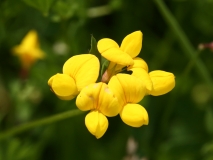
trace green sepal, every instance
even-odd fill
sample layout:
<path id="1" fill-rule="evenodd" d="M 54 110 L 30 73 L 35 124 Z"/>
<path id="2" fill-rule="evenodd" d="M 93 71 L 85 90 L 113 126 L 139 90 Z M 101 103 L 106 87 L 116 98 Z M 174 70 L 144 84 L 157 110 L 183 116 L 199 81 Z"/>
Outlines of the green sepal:
<path id="1" fill-rule="evenodd" d="M 94 39 L 93 35 L 91 35 L 91 48 L 89 52 L 91 54 L 95 55 L 99 60 L 100 64 L 100 68 L 98 81 L 100 81 L 102 77 L 102 76 L 106 70 L 109 64 L 109 61 L 103 57 L 102 57 L 97 48 L 97 42 L 95 38 Z"/>
<path id="2" fill-rule="evenodd" d="M 91 47 L 89 51 L 89 53 L 95 55 L 99 60 L 101 63 L 101 55 L 98 50 L 97 47 L 97 42 L 95 38 L 94 39 L 93 35 L 91 35 Z"/>
<path id="3" fill-rule="evenodd" d="M 101 67 L 100 72 L 101 78 L 102 76 L 108 67 L 110 62 L 111 61 L 109 61 L 103 57 L 101 55 Z"/>

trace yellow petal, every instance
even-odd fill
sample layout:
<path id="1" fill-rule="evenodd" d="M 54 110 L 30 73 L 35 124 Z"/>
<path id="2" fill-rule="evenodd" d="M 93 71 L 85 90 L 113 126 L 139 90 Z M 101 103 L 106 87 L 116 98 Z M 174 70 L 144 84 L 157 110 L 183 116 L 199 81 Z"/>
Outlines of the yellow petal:
<path id="1" fill-rule="evenodd" d="M 147 63 L 141 58 L 137 57 L 133 59 L 134 63 L 134 64 L 128 67 L 128 70 L 130 70 L 134 68 L 141 68 L 148 72 L 148 67 Z"/>
<path id="2" fill-rule="evenodd" d="M 100 90 L 98 102 L 99 110 L 105 115 L 109 117 L 116 116 L 120 111 L 122 107 L 119 103 L 117 98 L 105 83 L 103 83 L 102 86 L 101 90 Z"/>
<path id="3" fill-rule="evenodd" d="M 131 75 L 136 77 L 142 80 L 147 90 L 149 91 L 153 90 L 153 85 L 150 77 L 147 71 L 141 68 L 132 68 L 134 69 L 129 69 L 133 71 L 133 73 Z"/>
<path id="4" fill-rule="evenodd" d="M 142 37 L 143 35 L 141 31 L 136 31 L 128 35 L 124 38 L 120 47 L 120 49 L 128 54 L 133 58 L 137 56 L 140 52 L 142 48 Z"/>
<path id="5" fill-rule="evenodd" d="M 101 54 L 107 50 L 113 48 L 119 48 L 119 45 L 113 40 L 108 38 L 104 38 L 100 40 L 99 40 L 97 44 L 97 48 L 98 50 Z"/>
<path id="6" fill-rule="evenodd" d="M 23 46 L 28 46 L 30 48 L 35 48 L 39 46 L 38 40 L 38 36 L 36 31 L 34 30 L 29 31 L 28 33 L 24 38 L 21 43 Z"/>
<path id="7" fill-rule="evenodd" d="M 120 113 L 120 116 L 123 122 L 128 125 L 134 127 L 139 127 L 143 125 L 148 125 L 149 121 L 148 114 L 144 107 L 138 104 L 128 104 L 126 105 L 125 105 L 123 109 Z"/>
<path id="8" fill-rule="evenodd" d="M 86 86 L 92 83 L 95 83 L 97 79 L 99 74 L 100 64 L 98 58 L 91 54 L 83 54 L 81 55 L 77 55 L 72 57 L 66 61 L 63 67 L 63 73 L 66 74 L 70 75 L 75 80 L 77 87 L 79 91 Z"/>
<path id="9" fill-rule="evenodd" d="M 83 111 L 90 110 L 97 110 L 104 114 L 105 115 L 111 117 L 111 116 L 115 116 L 119 113 L 121 109 L 121 105 L 119 104 L 117 99 L 112 92 L 105 83 L 99 82 L 100 83 L 91 84 L 81 90 L 80 94 L 78 95 L 76 100 L 76 104 L 79 109 Z"/>
<path id="10" fill-rule="evenodd" d="M 134 63 L 132 58 L 128 54 L 117 48 L 111 48 L 107 50 L 102 53 L 101 55 L 108 60 L 115 63 L 126 66 L 133 65 Z"/>
<path id="11" fill-rule="evenodd" d="M 54 75 L 53 76 L 49 78 L 48 83 L 48 84 L 51 88 L 52 82 L 54 78 L 54 77 L 58 74 Z"/>
<path id="12" fill-rule="evenodd" d="M 153 85 L 149 75 L 148 72 L 148 67 L 147 63 L 141 58 L 137 57 L 132 60 L 134 60 L 134 64 L 128 67 L 127 70 L 129 70 L 133 71 L 132 75 L 140 79 L 144 82 L 145 85 L 147 90 L 151 91 L 153 89 Z"/>
<path id="13" fill-rule="evenodd" d="M 91 86 L 95 85 L 96 84 L 91 84 L 82 89 L 78 96 L 77 95 L 76 101 L 76 105 L 79 109 L 83 111 L 92 110 L 96 109 L 96 105 L 95 103 L 97 99 L 93 99 L 96 98 L 93 94 L 93 89 L 92 91 Z"/>
<path id="14" fill-rule="evenodd" d="M 90 133 L 96 137 L 98 139 L 102 137 L 106 131 L 108 127 L 108 121 L 106 117 L 107 116 L 105 116 L 101 113 L 97 111 L 92 111 L 86 115 L 85 120 L 85 124 Z"/>
<path id="15" fill-rule="evenodd" d="M 163 71 L 159 70 L 154 70 L 156 71 L 153 71 L 149 73 L 151 80 L 153 84 L 153 89 L 152 91 L 148 91 L 148 93 L 154 96 L 157 96 L 165 94 L 172 90 L 175 86 L 175 78 L 173 73 Z"/>
<path id="16" fill-rule="evenodd" d="M 65 100 L 70 100 L 74 98 L 78 93 L 74 79 L 69 76 L 70 75 L 62 74 L 57 74 L 53 76 L 49 79 L 48 84 L 51 88 L 52 90 L 60 99 Z"/>
<path id="17" fill-rule="evenodd" d="M 117 75 L 112 77 L 108 84 L 109 87 L 118 99 L 122 106 L 127 103 L 136 103 L 140 102 L 143 98 L 146 92 L 146 89 L 144 84 L 140 79 L 135 77 L 131 75 L 125 74 L 117 74 Z"/>
<path id="18" fill-rule="evenodd" d="M 110 80 L 108 84 L 109 87 L 117 98 L 118 100 L 118 101 L 122 107 L 126 104 L 126 100 L 125 93 L 122 87 L 122 85 L 118 79 L 117 76 L 113 76 Z"/>

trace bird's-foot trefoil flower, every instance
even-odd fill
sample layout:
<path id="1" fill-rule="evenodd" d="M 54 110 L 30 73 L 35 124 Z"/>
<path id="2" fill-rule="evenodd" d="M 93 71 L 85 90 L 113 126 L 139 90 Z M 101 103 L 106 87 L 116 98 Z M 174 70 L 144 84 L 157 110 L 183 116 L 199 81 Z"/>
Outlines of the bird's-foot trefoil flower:
<path id="1" fill-rule="evenodd" d="M 140 127 L 143 125 L 148 125 L 149 121 L 149 117 L 145 108 L 138 103 L 147 95 L 159 96 L 160 95 L 165 94 L 173 89 L 175 85 L 175 79 L 173 73 L 157 70 L 149 72 L 147 63 L 141 58 L 137 57 L 141 50 L 142 46 L 142 37 L 143 35 L 141 31 L 135 31 L 124 38 L 120 46 L 114 40 L 107 38 L 103 38 L 96 43 L 96 41 L 93 36 L 91 39 L 91 47 L 90 54 L 77 55 L 72 57 L 66 61 L 63 67 L 63 72 L 55 75 L 49 79 L 48 83 L 52 91 L 60 98 L 64 100 L 70 100 L 77 96 L 76 101 L 76 106 L 83 111 L 89 111 L 85 118 L 85 124 L 90 133 L 97 138 L 101 138 L 105 133 L 109 125 L 107 117 L 112 117 L 119 114 L 123 122 L 128 125 L 134 127 Z M 130 74 L 119 73 L 122 71 L 131 71 Z"/>
<path id="2" fill-rule="evenodd" d="M 119 103 L 123 106 L 120 112 L 120 116 L 123 122 L 133 127 L 139 127 L 143 125 L 147 125 L 148 123 L 148 114 L 144 107 L 138 104 L 137 103 L 141 101 L 145 95 L 146 93 L 146 88 L 143 82 L 143 81 L 138 78 L 131 75 L 125 74 L 117 74 L 111 78 L 108 84 L 109 88 L 110 88 L 118 99 Z"/>
<path id="3" fill-rule="evenodd" d="M 83 111 L 90 111 L 86 116 L 85 120 L 85 124 L 87 128 L 90 132 L 92 134 L 97 138 L 99 138 L 103 136 L 106 131 L 108 127 L 108 121 L 106 117 L 106 116 L 111 117 L 115 116 L 119 113 L 121 109 L 121 105 L 118 100 L 117 98 L 107 85 L 107 84 L 100 82 L 98 83 L 91 84 L 81 90 L 80 94 L 78 95 L 76 100 L 76 104 L 79 109 Z"/>
<path id="4" fill-rule="evenodd" d="M 21 44 L 14 47 L 13 47 L 12 51 L 14 54 L 14 55 L 18 56 L 21 62 L 22 67 L 27 70 L 39 59 L 43 59 L 45 55 L 43 51 L 40 49 L 39 44 L 37 32 L 34 30 L 32 30 L 27 33 L 27 34 L 23 39 L 21 42 Z"/>
<path id="5" fill-rule="evenodd" d="M 123 40 L 120 47 L 119 46 L 114 40 L 108 38 L 104 38 L 98 41 L 97 46 L 98 50 L 103 57 L 110 61 L 110 63 L 108 68 L 105 73 L 103 81 L 108 82 L 110 78 L 114 75 L 118 73 L 125 67 L 134 64 L 133 58 L 137 56 L 140 52 L 142 47 L 142 37 L 143 35 L 141 31 L 136 31 L 126 36 Z"/>
<path id="6" fill-rule="evenodd" d="M 98 77 L 100 65 L 98 59 L 98 58 L 91 54 L 84 54 L 80 55 L 77 55 L 72 57 L 66 61 L 63 67 L 63 73 L 59 73 L 53 76 L 49 79 L 48 84 L 53 92 L 61 99 L 64 100 L 70 100 L 77 96 L 78 94 L 83 88 L 92 83 L 95 83 Z"/>

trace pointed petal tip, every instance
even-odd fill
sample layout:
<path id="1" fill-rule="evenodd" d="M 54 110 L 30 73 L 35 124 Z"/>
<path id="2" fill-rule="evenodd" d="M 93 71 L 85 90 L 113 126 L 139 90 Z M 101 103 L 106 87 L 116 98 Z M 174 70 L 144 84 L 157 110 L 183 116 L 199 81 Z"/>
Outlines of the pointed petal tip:
<path id="1" fill-rule="evenodd" d="M 135 31 L 130 34 L 132 34 L 136 36 L 141 36 L 139 37 L 143 36 L 143 33 L 139 30 L 137 31 Z"/>
<path id="2" fill-rule="evenodd" d="M 143 37 L 142 36 L 142 32 L 140 31 L 137 31 L 133 32 L 127 35 L 123 40 L 121 44 L 120 49 L 128 54 L 133 58 L 135 58 L 140 52 L 142 48 L 142 41 Z"/>

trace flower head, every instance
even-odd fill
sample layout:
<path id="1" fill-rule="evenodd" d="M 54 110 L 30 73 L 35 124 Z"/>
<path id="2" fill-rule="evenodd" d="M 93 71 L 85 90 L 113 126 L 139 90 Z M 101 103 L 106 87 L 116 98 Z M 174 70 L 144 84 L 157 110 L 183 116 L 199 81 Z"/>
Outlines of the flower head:
<path id="1" fill-rule="evenodd" d="M 45 54 L 44 53 L 39 47 L 38 36 L 36 31 L 34 30 L 32 30 L 28 32 L 28 33 L 23 39 L 20 45 L 15 46 L 12 50 L 13 54 L 19 57 L 23 68 L 25 69 L 29 69 L 32 65 L 35 62 L 39 59 L 43 59 Z"/>
<path id="2" fill-rule="evenodd" d="M 91 54 L 77 55 L 72 57 L 66 61 L 63 67 L 63 73 L 59 73 L 51 77 L 48 82 L 51 89 L 58 97 L 64 100 L 73 99 L 76 95 L 76 106 L 83 111 L 89 111 L 85 118 L 85 124 L 90 133 L 97 138 L 101 138 L 105 133 L 109 125 L 107 117 L 112 117 L 119 114 L 123 122 L 128 125 L 134 127 L 139 127 L 143 125 L 148 125 L 149 121 L 149 117 L 145 108 L 138 103 L 143 99 L 145 95 L 152 95 L 156 96 L 164 94 L 173 89 L 175 85 L 174 75 L 168 72 L 156 70 L 156 71 L 149 72 L 147 63 L 141 58 L 137 57 L 142 47 L 142 31 L 136 31 L 126 36 L 123 40 L 120 47 L 116 42 L 109 38 L 105 38 L 98 41 L 97 48 L 101 55 L 109 61 L 101 61 L 101 74 L 99 78 L 102 78 L 100 82 L 96 82 L 97 78 L 98 78 L 100 66 L 98 58 Z M 118 73 L 125 69 L 128 71 L 132 71 L 132 75 L 128 74 Z M 94 48 L 94 43 L 92 43 L 92 51 L 99 53 Z"/>
<path id="3" fill-rule="evenodd" d="M 51 88 L 52 90 L 60 99 L 65 100 L 70 100 L 74 98 L 83 88 L 92 83 L 95 83 L 97 79 L 98 78 L 100 65 L 98 59 L 94 55 L 88 54 L 84 54 L 80 55 L 77 55 L 72 57 L 66 61 L 63 67 L 63 73 L 61 74 L 57 74 L 53 76 L 49 79 L 48 84 Z"/>

